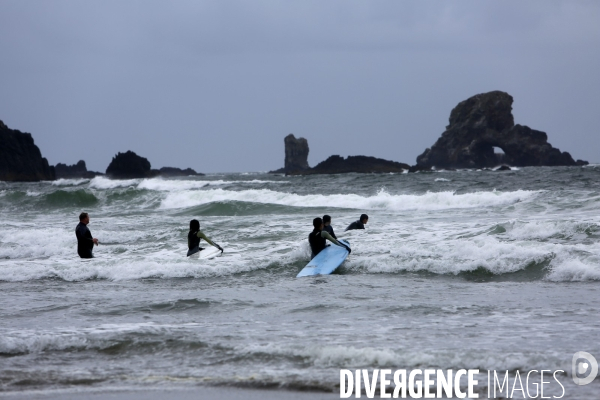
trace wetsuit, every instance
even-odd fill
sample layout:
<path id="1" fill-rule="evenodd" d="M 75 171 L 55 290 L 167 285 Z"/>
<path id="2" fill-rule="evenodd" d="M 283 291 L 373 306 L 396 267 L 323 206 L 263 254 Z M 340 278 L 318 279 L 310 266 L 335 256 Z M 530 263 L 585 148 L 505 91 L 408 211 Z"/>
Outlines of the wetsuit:
<path id="1" fill-rule="evenodd" d="M 77 226 L 75 230 L 76 235 L 78 243 L 77 249 L 78 255 L 82 258 L 93 258 L 92 250 L 94 245 L 93 238 L 91 233 L 86 224 L 80 222 Z"/>
<path id="2" fill-rule="evenodd" d="M 357 220 L 349 225 L 345 230 L 345 231 L 359 229 L 365 229 L 364 224 L 359 220 Z"/>
<path id="3" fill-rule="evenodd" d="M 324 229 L 323 231 L 313 230 L 308 237 L 312 253 L 311 255 L 311 259 L 313 258 L 321 251 L 326 247 L 326 239 L 337 245 L 342 247 L 349 248 L 335 239 L 328 233 Z"/>
<path id="4" fill-rule="evenodd" d="M 221 248 L 213 242 L 201 231 L 195 232 L 189 232 L 188 237 L 188 250 L 187 257 L 202 250 L 204 249 L 199 247 L 200 241 L 203 239 L 213 246 L 219 248 Z"/>
<path id="5" fill-rule="evenodd" d="M 337 239 L 336 234 L 335 236 L 334 231 L 331 225 L 326 225 L 328 226 L 324 226 L 324 230 L 328 232 L 333 238 Z"/>

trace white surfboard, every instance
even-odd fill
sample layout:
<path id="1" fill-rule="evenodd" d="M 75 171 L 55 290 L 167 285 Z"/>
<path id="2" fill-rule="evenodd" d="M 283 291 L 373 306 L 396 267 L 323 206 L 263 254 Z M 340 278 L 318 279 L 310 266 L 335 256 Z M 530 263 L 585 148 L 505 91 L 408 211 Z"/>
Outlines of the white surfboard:
<path id="1" fill-rule="evenodd" d="M 190 259 L 195 259 L 206 260 L 214 258 L 221 255 L 222 253 L 219 249 L 213 246 L 208 246 L 210 247 L 205 248 L 202 250 L 189 256 Z"/>

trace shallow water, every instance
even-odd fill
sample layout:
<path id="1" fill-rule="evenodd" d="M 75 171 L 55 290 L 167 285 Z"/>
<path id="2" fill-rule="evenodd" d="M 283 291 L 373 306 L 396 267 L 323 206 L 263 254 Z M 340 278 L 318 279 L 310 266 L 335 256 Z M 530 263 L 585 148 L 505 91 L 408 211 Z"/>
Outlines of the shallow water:
<path id="1" fill-rule="evenodd" d="M 438 368 L 525 371 L 533 369 L 563 369 L 567 398 L 587 398 L 600 392 L 600 380 L 577 388 L 570 379 L 572 354 L 584 350 L 600 358 L 600 166 L 580 168 L 525 168 L 507 172 L 465 171 L 388 175 L 348 175 L 291 177 L 256 174 L 213 175 L 193 178 L 114 181 L 103 178 L 36 183 L 0 183 L 0 354 L 0 391 L 47 390 L 76 386 L 84 388 L 170 386 L 209 384 L 337 391 L 340 368 Z M 335 275 L 300 279 L 294 277 L 310 258 L 306 239 L 314 216 L 332 215 L 335 232 L 352 242 L 352 254 Z M 226 249 L 222 257 L 205 262 L 185 258 L 187 225 L 191 218 L 199 218 L 205 233 Z M 76 255 L 74 230 L 79 212 L 91 213 L 90 230 L 100 241 L 93 260 L 79 260 Z M 343 229 L 365 211 L 370 217 L 366 230 L 344 233 Z"/>

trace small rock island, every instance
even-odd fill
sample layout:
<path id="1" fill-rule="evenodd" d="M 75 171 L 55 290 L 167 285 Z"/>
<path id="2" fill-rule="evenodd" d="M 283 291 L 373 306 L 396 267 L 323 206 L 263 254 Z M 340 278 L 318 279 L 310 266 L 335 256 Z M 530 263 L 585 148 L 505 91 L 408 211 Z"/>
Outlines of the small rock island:
<path id="1" fill-rule="evenodd" d="M 159 170 L 151 168 L 151 164 L 147 158 L 139 156 L 134 152 L 129 150 L 126 152 L 115 155 L 106 170 L 106 174 L 109 178 L 116 179 L 127 179 L 150 178 L 160 176 L 167 177 L 184 176 L 197 175 L 201 176 L 205 174 L 198 173 L 191 168 L 183 169 L 172 167 L 164 167 Z"/>
<path id="2" fill-rule="evenodd" d="M 62 163 L 58 163 L 55 167 L 56 177 L 58 179 L 69 179 L 80 178 L 91 179 L 99 175 L 103 175 L 102 173 L 88 170 L 86 164 L 84 160 L 79 160 L 76 164 L 72 165 L 67 165 Z"/>
<path id="3" fill-rule="evenodd" d="M 358 173 L 401 173 L 408 170 L 410 165 L 367 156 L 351 156 L 344 158 L 338 155 L 331 156 L 317 165 L 313 168 L 310 167 L 307 160 L 309 152 L 308 141 L 304 138 L 296 138 L 292 133 L 284 138 L 285 152 L 284 168 L 269 172 L 272 173 L 284 173 L 287 175 L 308 175 L 321 174 Z"/>

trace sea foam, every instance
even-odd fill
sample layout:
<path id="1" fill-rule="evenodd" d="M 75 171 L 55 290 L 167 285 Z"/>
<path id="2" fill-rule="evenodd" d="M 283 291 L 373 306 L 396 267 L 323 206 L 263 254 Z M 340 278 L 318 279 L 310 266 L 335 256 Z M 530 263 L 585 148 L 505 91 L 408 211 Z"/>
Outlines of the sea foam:
<path id="1" fill-rule="evenodd" d="M 459 194 L 450 191 L 440 192 L 429 192 L 423 195 L 403 194 L 394 195 L 382 190 L 372 196 L 364 196 L 353 194 L 314 195 L 302 195 L 265 189 L 232 191 L 218 188 L 212 190 L 169 193 L 161 203 L 161 208 L 166 209 L 192 207 L 213 202 L 239 201 L 283 205 L 295 207 L 321 207 L 348 208 L 370 210 L 439 210 L 457 208 L 473 208 L 514 204 L 531 198 L 537 195 L 540 191 L 519 190 L 510 192 L 502 192 L 494 191 Z"/>

